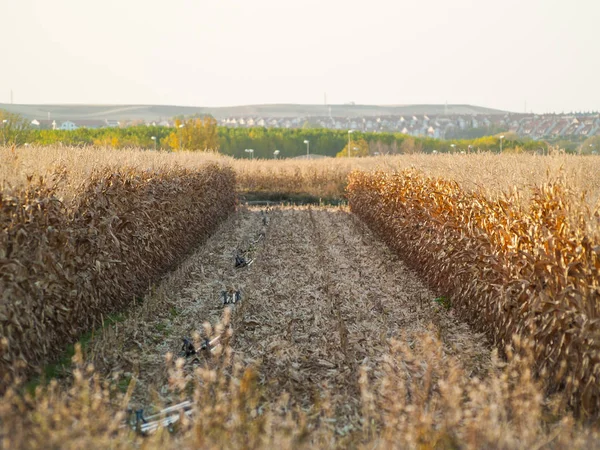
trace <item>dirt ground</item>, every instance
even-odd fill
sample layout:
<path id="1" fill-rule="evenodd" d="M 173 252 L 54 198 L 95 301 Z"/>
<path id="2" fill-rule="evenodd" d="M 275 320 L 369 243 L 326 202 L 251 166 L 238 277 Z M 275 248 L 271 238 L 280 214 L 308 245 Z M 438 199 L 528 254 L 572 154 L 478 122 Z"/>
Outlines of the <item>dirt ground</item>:
<path id="1" fill-rule="evenodd" d="M 336 414 L 342 423 L 358 421 L 359 405 L 358 373 L 361 366 L 368 366 L 376 376 L 389 338 L 409 339 L 430 328 L 442 339 L 444 355 L 455 355 L 470 374 L 484 374 L 490 363 L 490 348 L 482 335 L 475 333 L 454 317 L 453 312 L 435 302 L 436 294 L 427 289 L 411 271 L 352 214 L 343 207 L 240 207 L 205 244 L 196 249 L 186 261 L 153 287 L 124 320 L 104 330 L 92 339 L 87 355 L 101 371 L 121 371 L 127 380 L 133 375 L 138 379 L 134 399 L 139 406 L 148 407 L 154 402 L 169 403 L 168 378 L 165 362 L 166 354 L 179 355 L 183 338 L 206 333 L 203 323 L 218 324 L 224 312 L 220 291 L 228 289 L 242 291 L 242 303 L 233 309 L 231 346 L 238 359 L 258 365 L 260 383 L 265 389 L 267 400 L 275 401 L 286 391 L 293 404 L 309 409 L 317 390 L 326 387 L 331 393 Z M 250 250 L 245 256 L 254 260 L 248 267 L 234 268 L 235 253 L 240 250 Z M 214 328 L 207 335 L 216 335 Z"/>

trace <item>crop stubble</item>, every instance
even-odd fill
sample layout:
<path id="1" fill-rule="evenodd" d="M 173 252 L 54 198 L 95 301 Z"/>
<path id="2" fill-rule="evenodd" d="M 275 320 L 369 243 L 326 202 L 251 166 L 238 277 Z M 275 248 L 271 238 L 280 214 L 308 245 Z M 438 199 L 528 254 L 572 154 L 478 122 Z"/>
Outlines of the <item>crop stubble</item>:
<path id="1" fill-rule="evenodd" d="M 344 208 L 323 208 L 280 207 L 271 211 L 269 227 L 262 226 L 259 208 L 243 209 L 230 218 L 205 245 L 164 281 L 127 321 L 119 325 L 119 333 L 109 330 L 90 347 L 97 365 L 111 371 L 137 372 L 139 378 L 136 399 L 140 405 L 151 401 L 151 392 L 159 393 L 161 403 L 173 401 L 168 388 L 169 378 L 164 359 L 167 353 L 177 354 L 181 346 L 181 338 L 203 330 L 203 322 L 217 323 L 223 311 L 219 297 L 220 290 L 226 287 L 242 288 L 244 295 L 243 304 L 234 312 L 232 348 L 236 356 L 247 364 L 259 366 L 259 379 L 271 403 L 285 393 L 290 396 L 291 405 L 309 409 L 324 392 L 329 396 L 336 412 L 337 427 L 346 431 L 359 428 L 361 403 L 359 381 L 359 367 L 369 368 L 375 377 L 382 375 L 381 368 L 391 338 L 412 343 L 422 332 L 432 332 L 443 341 L 442 353 L 459 359 L 468 373 L 484 375 L 489 367 L 489 350 L 481 336 L 472 332 L 451 313 L 432 301 L 435 296 L 365 227 Z M 234 269 L 232 256 L 236 249 L 262 230 L 266 232 L 264 243 L 259 244 L 254 265 L 243 269 Z M 170 309 L 178 311 L 174 317 L 164 312 Z"/>

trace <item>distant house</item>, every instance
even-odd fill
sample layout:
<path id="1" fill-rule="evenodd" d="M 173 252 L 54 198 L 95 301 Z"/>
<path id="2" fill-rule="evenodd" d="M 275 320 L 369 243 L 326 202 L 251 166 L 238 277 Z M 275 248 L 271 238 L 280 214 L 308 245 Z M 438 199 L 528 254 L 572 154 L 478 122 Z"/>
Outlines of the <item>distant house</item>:
<path id="1" fill-rule="evenodd" d="M 70 121 L 66 121 L 62 123 L 59 128 L 61 130 L 72 131 L 78 129 L 78 127 L 74 122 Z"/>

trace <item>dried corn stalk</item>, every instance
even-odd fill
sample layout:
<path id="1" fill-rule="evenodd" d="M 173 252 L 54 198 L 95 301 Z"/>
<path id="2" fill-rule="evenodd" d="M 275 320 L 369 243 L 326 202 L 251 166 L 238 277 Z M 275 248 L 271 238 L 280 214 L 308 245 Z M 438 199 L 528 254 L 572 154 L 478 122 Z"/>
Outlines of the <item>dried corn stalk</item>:
<path id="1" fill-rule="evenodd" d="M 516 193 L 491 200 L 483 191 L 466 192 L 453 181 L 427 177 L 418 171 L 408 170 L 396 173 L 352 173 L 349 178 L 348 195 L 351 209 L 426 278 L 438 290 L 452 297 L 452 305 L 477 327 L 485 331 L 502 349 L 511 344 L 513 334 L 533 339 L 535 347 L 538 373 L 546 380 L 549 391 L 563 391 L 567 400 L 581 413 L 594 415 L 600 412 L 600 249 L 590 230 L 590 221 L 598 221 L 598 213 L 585 212 L 585 208 L 576 211 L 571 194 L 563 183 L 546 184 L 534 190 L 530 204 L 522 205 Z"/>
<path id="2" fill-rule="evenodd" d="M 235 177 L 232 169 L 215 164 L 210 164 L 199 170 L 176 168 L 148 170 L 131 169 L 107 170 L 96 173 L 82 187 L 75 201 L 68 205 L 61 202 L 43 180 L 22 190 L 0 195 L 0 353 L 0 373 L 7 374 L 34 368 L 62 350 L 80 334 L 98 324 L 102 316 L 123 307 L 147 288 L 149 283 L 179 260 L 200 240 L 208 236 L 235 207 Z M 0 386 L 11 377 L 0 376 Z"/>

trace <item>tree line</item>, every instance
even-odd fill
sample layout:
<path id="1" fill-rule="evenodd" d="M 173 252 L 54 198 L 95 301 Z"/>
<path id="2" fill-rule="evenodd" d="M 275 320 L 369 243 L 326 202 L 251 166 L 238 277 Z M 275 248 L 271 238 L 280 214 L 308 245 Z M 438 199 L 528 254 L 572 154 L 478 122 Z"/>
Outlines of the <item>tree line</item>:
<path id="1" fill-rule="evenodd" d="M 137 148 L 173 151 L 218 151 L 223 154 L 238 158 L 246 158 L 251 155 L 245 149 L 252 149 L 253 158 L 274 158 L 276 149 L 282 159 L 307 154 L 307 140 L 310 153 L 334 157 L 422 153 L 467 153 L 480 151 L 505 152 L 547 152 L 549 143 L 520 138 L 514 133 L 468 139 L 443 140 L 424 137 L 415 137 L 398 133 L 368 132 L 322 129 L 244 128 L 219 127 L 215 119 L 211 117 L 177 118 L 173 127 L 139 125 L 120 128 L 107 128 L 93 129 L 81 128 L 71 131 L 38 129 L 20 116 L 0 111 L 0 143 L 4 145 L 37 145 L 94 146 L 117 148 Z M 593 148 L 587 145 L 581 147 L 585 150 Z"/>

